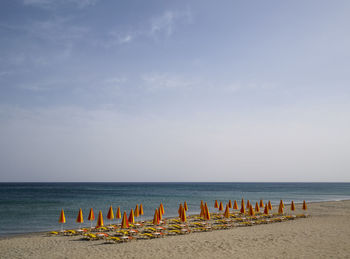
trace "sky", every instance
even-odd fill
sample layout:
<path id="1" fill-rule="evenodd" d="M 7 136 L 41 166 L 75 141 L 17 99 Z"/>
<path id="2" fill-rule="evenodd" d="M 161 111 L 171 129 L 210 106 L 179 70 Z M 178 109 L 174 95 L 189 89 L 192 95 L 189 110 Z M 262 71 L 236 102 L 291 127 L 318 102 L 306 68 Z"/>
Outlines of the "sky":
<path id="1" fill-rule="evenodd" d="M 346 0 L 329 1 L 319 0 L 262 1 L 230 0 L 213 1 L 205 0 L 137 0 L 119 1 L 97 0 L 2 0 L 0 7 L 0 181 L 150 181 L 154 182 L 171 181 L 350 181 L 350 2 Z"/>

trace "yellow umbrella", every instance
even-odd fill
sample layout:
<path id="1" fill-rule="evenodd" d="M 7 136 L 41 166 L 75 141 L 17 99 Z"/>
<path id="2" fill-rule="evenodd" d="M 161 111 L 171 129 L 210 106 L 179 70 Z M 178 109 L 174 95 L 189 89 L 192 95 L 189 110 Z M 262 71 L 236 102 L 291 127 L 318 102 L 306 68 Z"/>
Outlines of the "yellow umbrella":
<path id="1" fill-rule="evenodd" d="M 268 201 L 268 204 L 269 210 L 272 210 L 272 205 L 270 201 Z"/>
<path id="2" fill-rule="evenodd" d="M 164 207 L 162 203 L 160 203 L 160 207 L 159 208 L 161 212 L 161 213 L 163 216 L 165 212 Z"/>
<path id="3" fill-rule="evenodd" d="M 184 207 L 187 212 L 188 210 L 188 206 L 186 200 L 184 203 Z"/>
<path id="4" fill-rule="evenodd" d="M 280 200 L 280 205 L 283 207 L 281 208 L 285 208 L 285 207 L 282 200 Z"/>
<path id="5" fill-rule="evenodd" d="M 246 208 L 249 209 L 250 205 L 250 201 L 248 199 L 247 202 Z"/>
<path id="6" fill-rule="evenodd" d="M 107 216 L 107 219 L 111 220 L 110 221 L 114 219 L 114 214 L 112 206 L 110 206 Z"/>
<path id="7" fill-rule="evenodd" d="M 228 204 L 229 206 L 229 208 L 232 208 L 232 203 L 230 199 Z"/>
<path id="8" fill-rule="evenodd" d="M 264 210 L 264 214 L 267 214 L 265 215 L 269 214 L 269 207 L 267 203 L 266 204 Z"/>
<path id="9" fill-rule="evenodd" d="M 250 203 L 249 212 L 250 217 L 251 216 L 255 216 L 255 213 L 252 205 Z"/>
<path id="10" fill-rule="evenodd" d="M 121 219 L 121 211 L 119 205 L 116 212 L 116 214 L 115 218 L 117 219 Z"/>
<path id="11" fill-rule="evenodd" d="M 139 213 L 141 217 L 141 222 L 142 220 L 142 215 L 144 215 L 143 206 L 144 205 L 140 204 L 139 209 Z"/>
<path id="12" fill-rule="evenodd" d="M 256 212 L 260 212 L 260 210 L 258 202 L 256 202 L 255 209 Z"/>
<path id="13" fill-rule="evenodd" d="M 126 229 L 124 228 L 129 228 L 129 225 L 126 212 L 124 210 L 121 226 L 121 228 Z"/>
<path id="14" fill-rule="evenodd" d="M 295 205 L 293 200 L 291 203 L 291 211 L 295 211 Z"/>
<path id="15" fill-rule="evenodd" d="M 80 223 L 80 227 L 81 229 L 81 224 L 84 222 L 83 217 L 82 209 L 80 207 L 80 211 L 79 209 L 78 215 L 76 221 L 78 223 Z"/>
<path id="16" fill-rule="evenodd" d="M 154 225 L 159 225 L 159 216 L 157 208 L 155 211 L 153 222 Z"/>
<path id="17" fill-rule="evenodd" d="M 92 227 L 92 221 L 96 220 L 95 219 L 94 212 L 92 208 L 91 207 L 89 214 L 88 219 L 91 223 L 91 229 Z"/>
<path id="18" fill-rule="evenodd" d="M 139 210 L 138 203 L 135 208 L 134 215 L 135 217 L 139 217 Z"/>
<path id="19" fill-rule="evenodd" d="M 260 208 L 263 208 L 264 206 L 263 200 L 260 200 Z"/>
<path id="20" fill-rule="evenodd" d="M 238 210 L 239 208 L 236 200 L 234 200 L 233 210 L 234 208 L 234 210 Z"/>
<path id="21" fill-rule="evenodd" d="M 218 203 L 217 199 L 216 201 L 215 199 L 214 208 L 219 208 Z"/>
<path id="22" fill-rule="evenodd" d="M 99 212 L 96 228 L 97 226 L 97 228 L 100 227 L 104 226 L 103 218 L 101 209 Z"/>
<path id="23" fill-rule="evenodd" d="M 305 199 L 303 202 L 303 207 L 302 208 L 303 210 L 307 210 L 307 205 Z"/>
<path id="24" fill-rule="evenodd" d="M 280 202 L 278 212 L 279 214 L 283 214 L 283 204 L 281 203 Z"/>
<path id="25" fill-rule="evenodd" d="M 223 206 L 222 202 L 220 202 L 219 209 L 219 211 L 223 211 Z"/>
<path id="26" fill-rule="evenodd" d="M 206 202 L 204 206 L 205 212 L 205 218 L 206 220 L 210 220 L 210 213 Z"/>
<path id="27" fill-rule="evenodd" d="M 200 209 L 200 217 L 201 217 L 205 219 L 205 214 L 204 205 L 201 204 Z"/>
<path id="28" fill-rule="evenodd" d="M 187 222 L 186 213 L 185 209 L 183 208 L 182 207 L 182 211 L 181 220 L 183 222 Z"/>
<path id="29" fill-rule="evenodd" d="M 64 211 L 62 208 L 59 219 L 59 223 L 61 223 L 61 231 L 63 231 L 63 224 L 67 222 L 66 221 Z"/>
<path id="30" fill-rule="evenodd" d="M 128 223 L 134 224 L 135 220 L 134 222 L 134 214 L 133 209 L 131 209 L 128 220 L 130 222 Z"/>
<path id="31" fill-rule="evenodd" d="M 225 218 L 229 218 L 230 217 L 229 214 L 229 204 L 227 204 L 226 207 L 224 214 L 224 216 Z"/>

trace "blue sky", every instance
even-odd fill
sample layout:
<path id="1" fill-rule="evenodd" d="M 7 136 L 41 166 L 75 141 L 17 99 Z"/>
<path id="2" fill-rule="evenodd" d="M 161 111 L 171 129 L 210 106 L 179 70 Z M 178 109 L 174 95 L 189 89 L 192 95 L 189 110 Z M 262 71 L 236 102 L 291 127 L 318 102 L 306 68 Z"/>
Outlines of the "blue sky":
<path id="1" fill-rule="evenodd" d="M 75 0 L 4 0 L 0 5 L 0 181 L 350 181 L 350 101 L 350 15 L 350 1 L 344 1 L 131 1 Z"/>

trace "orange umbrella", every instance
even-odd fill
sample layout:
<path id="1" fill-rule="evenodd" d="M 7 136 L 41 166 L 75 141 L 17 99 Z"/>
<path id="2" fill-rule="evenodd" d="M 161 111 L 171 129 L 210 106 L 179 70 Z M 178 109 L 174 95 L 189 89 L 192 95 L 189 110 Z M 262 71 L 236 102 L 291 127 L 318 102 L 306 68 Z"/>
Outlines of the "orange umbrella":
<path id="1" fill-rule="evenodd" d="M 91 223 L 91 229 L 92 227 L 92 221 L 96 220 L 95 219 L 94 212 L 92 208 L 91 207 L 89 214 L 88 219 Z"/>
<path id="2" fill-rule="evenodd" d="M 101 209 L 99 212 L 99 213 L 96 227 L 100 227 L 104 226 L 103 218 Z"/>
<path id="3" fill-rule="evenodd" d="M 201 206 L 200 204 L 201 208 L 203 207 L 204 209 L 204 204 L 202 199 L 201 202 Z"/>
<path id="4" fill-rule="evenodd" d="M 224 216 L 225 218 L 229 218 L 230 217 L 229 214 L 229 204 L 227 204 L 226 207 L 224 214 Z"/>
<path id="5" fill-rule="evenodd" d="M 163 220 L 162 219 L 162 216 L 161 207 L 159 207 L 158 214 L 159 221 Z"/>
<path id="6" fill-rule="evenodd" d="M 223 211 L 223 206 L 222 202 L 220 202 L 219 209 L 219 211 Z"/>
<path id="7" fill-rule="evenodd" d="M 135 208 L 134 215 L 135 217 L 139 217 L 139 210 L 138 203 Z"/>
<path id="8" fill-rule="evenodd" d="M 264 206 L 263 200 L 260 200 L 260 208 L 263 208 Z"/>
<path id="9" fill-rule="evenodd" d="M 140 215 L 144 215 L 143 206 L 144 205 L 140 204 L 139 211 Z"/>
<path id="10" fill-rule="evenodd" d="M 134 224 L 135 220 L 134 222 L 134 214 L 133 209 L 131 209 L 128 220 L 129 223 Z"/>
<path id="11" fill-rule="evenodd" d="M 272 210 L 272 206 L 270 201 L 268 201 L 268 204 L 269 210 Z"/>
<path id="12" fill-rule="evenodd" d="M 243 214 L 245 213 L 245 207 L 243 199 L 242 200 L 241 204 L 241 208 L 240 212 Z"/>
<path id="13" fill-rule="evenodd" d="M 249 212 L 250 217 L 251 216 L 255 216 L 255 213 L 252 205 L 250 203 Z"/>
<path id="14" fill-rule="evenodd" d="M 164 207 L 162 203 L 160 203 L 160 207 L 159 207 L 161 211 L 161 213 L 163 216 L 165 212 Z"/>
<path id="15" fill-rule="evenodd" d="M 80 207 L 79 213 L 78 211 L 78 215 L 76 221 L 76 222 L 82 224 L 84 222 L 83 217 L 82 209 Z"/>
<path id="16" fill-rule="evenodd" d="M 218 201 L 216 200 L 215 199 L 214 208 L 219 208 Z"/>
<path id="17" fill-rule="evenodd" d="M 303 210 L 307 210 L 307 205 L 304 199 L 303 204 L 302 210 L 303 208 Z"/>
<path id="18" fill-rule="evenodd" d="M 233 209 L 238 210 L 239 208 L 236 200 L 234 200 L 234 202 Z"/>
<path id="19" fill-rule="evenodd" d="M 267 203 L 266 204 L 264 210 L 264 214 L 267 214 L 265 215 L 269 214 L 269 207 Z"/>
<path id="20" fill-rule="evenodd" d="M 62 208 L 59 219 L 59 223 L 61 223 L 61 231 L 63 231 L 63 224 L 67 222 L 66 221 L 64 211 Z"/>
<path id="21" fill-rule="evenodd" d="M 181 203 L 180 203 L 178 211 L 179 216 L 181 219 L 182 211 L 183 207 Z"/>
<path id="22" fill-rule="evenodd" d="M 187 212 L 188 210 L 188 206 L 186 200 L 184 203 L 184 207 Z"/>
<path id="23" fill-rule="evenodd" d="M 232 203 L 230 199 L 228 204 L 229 206 L 229 208 L 232 208 Z"/>
<path id="24" fill-rule="evenodd" d="M 244 199 L 242 197 L 241 203 L 241 207 L 244 206 L 245 206 L 244 201 Z"/>
<path id="25" fill-rule="evenodd" d="M 258 202 L 256 202 L 255 209 L 256 212 L 260 212 L 260 210 Z"/>
<path id="26" fill-rule="evenodd" d="M 124 210 L 121 226 L 121 228 L 129 228 L 129 224 L 126 212 Z"/>
<path id="27" fill-rule="evenodd" d="M 154 226 L 155 225 L 159 225 L 159 218 L 158 215 L 159 217 L 158 211 L 156 208 L 153 221 Z"/>
<path id="28" fill-rule="evenodd" d="M 250 205 L 250 201 L 248 199 L 247 202 L 246 208 L 249 209 Z"/>
<path id="29" fill-rule="evenodd" d="M 206 202 L 204 206 L 205 212 L 205 218 L 206 220 L 210 220 L 210 213 Z"/>
<path id="30" fill-rule="evenodd" d="M 280 200 L 280 205 L 283 207 L 281 208 L 285 208 L 285 207 L 282 200 Z"/>
<path id="31" fill-rule="evenodd" d="M 110 206 L 107 216 L 107 219 L 111 220 L 110 221 L 114 219 L 114 214 L 112 206 Z"/>
<path id="32" fill-rule="evenodd" d="M 186 212 L 184 208 L 182 208 L 182 212 L 181 219 L 182 222 L 186 222 L 187 220 L 186 216 Z"/>
<path id="33" fill-rule="evenodd" d="M 204 206 L 205 205 L 201 204 L 200 209 L 201 210 L 200 213 L 200 217 L 204 218 L 205 220 L 205 213 Z"/>
<path id="34" fill-rule="evenodd" d="M 283 214 L 283 205 L 284 204 L 280 203 L 278 211 L 279 214 Z"/>
<path id="35" fill-rule="evenodd" d="M 293 200 L 291 203 L 291 211 L 295 211 L 295 205 Z"/>

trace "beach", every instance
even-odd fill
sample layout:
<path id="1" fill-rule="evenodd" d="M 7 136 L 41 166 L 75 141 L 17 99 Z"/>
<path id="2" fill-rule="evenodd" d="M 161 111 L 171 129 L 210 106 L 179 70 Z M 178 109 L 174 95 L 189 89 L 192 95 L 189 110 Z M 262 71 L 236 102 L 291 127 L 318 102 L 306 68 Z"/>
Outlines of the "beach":
<path id="1" fill-rule="evenodd" d="M 38 233 L 9 237 L 0 238 L 0 258 L 110 258 L 116 256 L 122 258 L 230 258 L 247 258 L 252 257 L 265 258 L 269 257 L 278 258 L 350 258 L 350 200 L 344 201 L 320 202 L 307 204 L 309 217 L 278 223 L 245 227 L 238 227 L 227 230 L 221 230 L 148 240 L 133 241 L 121 244 L 105 244 L 103 240 L 93 241 L 81 241 L 79 236 L 49 236 L 45 233 Z M 295 214 L 303 212 L 299 205 Z"/>

